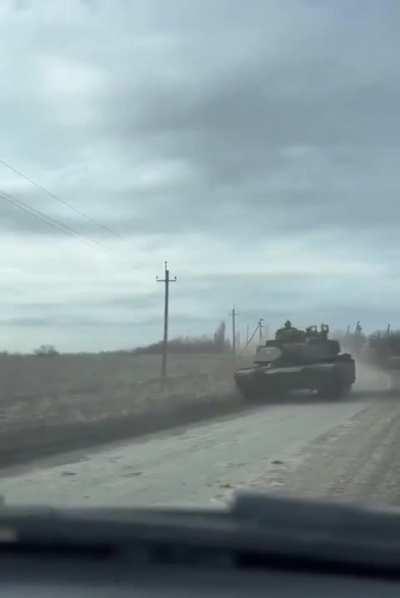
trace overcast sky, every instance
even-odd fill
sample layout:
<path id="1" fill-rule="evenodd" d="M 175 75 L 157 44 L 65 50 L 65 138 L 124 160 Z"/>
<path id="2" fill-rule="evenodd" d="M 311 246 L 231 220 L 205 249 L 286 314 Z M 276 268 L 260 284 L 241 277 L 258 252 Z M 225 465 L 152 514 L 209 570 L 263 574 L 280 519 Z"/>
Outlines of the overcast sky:
<path id="1" fill-rule="evenodd" d="M 396 0 L 287 0 L 230 0 L 56 1 L 3 0 L 0 4 L 0 159 L 52 192 L 53 197 L 0 164 L 0 348 L 28 351 L 42 343 L 54 343 L 60 350 L 90 350 L 131 347 L 159 339 L 162 333 L 163 285 L 155 283 L 166 258 L 178 280 L 171 290 L 171 336 L 211 333 L 236 302 L 241 332 L 263 315 L 271 330 L 288 317 L 300 325 L 324 321 L 341 328 L 360 320 L 366 329 L 400 324 L 400 253 L 399 232 L 400 200 L 400 3 Z M 12 205 L 9 199 L 22 201 L 68 227 L 64 231 Z"/>

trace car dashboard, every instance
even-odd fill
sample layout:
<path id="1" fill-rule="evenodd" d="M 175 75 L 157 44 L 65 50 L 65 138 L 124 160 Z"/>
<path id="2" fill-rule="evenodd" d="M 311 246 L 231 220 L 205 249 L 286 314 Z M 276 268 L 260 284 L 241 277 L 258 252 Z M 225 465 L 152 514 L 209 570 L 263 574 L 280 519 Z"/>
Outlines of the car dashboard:
<path id="1" fill-rule="evenodd" d="M 0 594 L 6 597 L 79 596 L 196 597 L 249 597 L 268 596 L 279 597 L 348 596 L 381 597 L 398 596 L 400 590 L 400 515 L 396 512 L 384 512 L 311 502 L 252 495 L 239 496 L 230 510 L 222 512 L 136 509 L 132 510 L 89 509 L 76 511 L 36 510 L 12 510 L 4 508 L 0 516 Z"/>

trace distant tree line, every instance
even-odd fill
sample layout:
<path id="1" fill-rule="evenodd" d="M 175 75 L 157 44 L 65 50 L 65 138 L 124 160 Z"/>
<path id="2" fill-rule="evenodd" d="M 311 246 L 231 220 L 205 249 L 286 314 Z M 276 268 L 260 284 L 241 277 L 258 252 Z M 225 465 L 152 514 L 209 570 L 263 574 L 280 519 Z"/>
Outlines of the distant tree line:
<path id="1" fill-rule="evenodd" d="M 391 356 L 400 355 L 400 330 L 392 330 L 389 324 L 385 330 L 377 330 L 368 335 L 364 334 L 359 323 L 353 331 L 349 328 L 344 332 L 339 332 L 335 335 L 341 343 L 343 349 L 368 362 L 376 365 L 383 366 Z"/>
<path id="2" fill-rule="evenodd" d="M 378 330 L 368 335 L 364 333 L 361 325 L 359 321 L 353 328 L 348 327 L 346 331 L 337 331 L 331 335 L 340 341 L 342 350 L 349 352 L 357 358 L 379 366 L 384 366 L 388 359 L 395 355 L 400 356 L 400 330 L 392 330 L 390 326 L 383 330 Z M 231 351 L 231 345 L 226 336 L 226 327 L 225 322 L 221 322 L 218 326 L 213 335 L 191 336 L 184 336 L 171 339 L 168 343 L 168 352 L 174 354 L 211 354 L 222 353 Z M 157 355 L 162 354 L 163 342 L 159 341 L 151 344 L 133 349 L 100 352 L 101 354 L 128 355 L 152 354 Z M 38 357 L 56 357 L 60 354 L 54 346 L 49 344 L 43 344 L 33 351 L 34 355 Z M 9 354 L 4 350 L 1 355 L 5 357 Z"/>
<path id="3" fill-rule="evenodd" d="M 54 357 L 59 355 L 58 351 L 56 349 L 53 345 L 47 344 L 43 344 L 35 350 L 34 351 L 34 355 L 38 356 L 39 357 Z"/>
<path id="4" fill-rule="evenodd" d="M 218 326 L 213 336 L 203 335 L 199 337 L 192 337 L 188 336 L 171 339 L 168 343 L 168 352 L 178 354 L 186 353 L 190 354 L 199 353 L 222 353 L 230 350 L 230 344 L 226 337 L 226 327 L 225 322 L 221 322 Z M 160 341 L 149 345 L 135 349 L 134 348 L 133 353 L 138 354 L 161 354 L 164 342 Z"/>
<path id="5" fill-rule="evenodd" d="M 400 356 L 400 330 L 392 330 L 388 329 L 385 331 L 376 331 L 369 336 L 369 351 L 370 361 L 372 361 L 379 365 L 384 366 L 388 359 L 393 356 Z"/>
<path id="6" fill-rule="evenodd" d="M 226 327 L 225 322 L 221 322 L 212 336 L 204 335 L 197 337 L 192 337 L 188 336 L 171 339 L 168 343 L 168 351 L 171 353 L 221 353 L 232 350 L 230 343 L 226 338 Z M 155 343 L 133 349 L 126 349 L 106 351 L 100 351 L 98 355 L 121 355 L 144 354 L 162 354 L 163 342 L 161 341 Z M 33 350 L 33 355 L 40 358 L 57 357 L 61 353 L 51 344 L 43 344 Z M 16 355 L 16 353 L 10 353 L 7 351 L 0 351 L 0 356 L 5 357 L 10 355 Z M 86 352 L 73 353 L 83 356 L 93 354 Z"/>

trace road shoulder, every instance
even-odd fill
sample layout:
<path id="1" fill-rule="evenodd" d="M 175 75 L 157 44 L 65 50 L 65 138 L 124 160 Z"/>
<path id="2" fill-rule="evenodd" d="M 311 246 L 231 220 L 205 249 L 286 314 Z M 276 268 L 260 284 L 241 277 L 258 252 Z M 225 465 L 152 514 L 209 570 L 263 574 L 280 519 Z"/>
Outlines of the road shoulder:
<path id="1" fill-rule="evenodd" d="M 253 486 L 288 495 L 383 504 L 400 505 L 400 397 L 374 399 L 363 409 L 344 422 L 318 437 L 305 447 L 291 463 L 277 463 L 275 469 L 254 480 Z"/>

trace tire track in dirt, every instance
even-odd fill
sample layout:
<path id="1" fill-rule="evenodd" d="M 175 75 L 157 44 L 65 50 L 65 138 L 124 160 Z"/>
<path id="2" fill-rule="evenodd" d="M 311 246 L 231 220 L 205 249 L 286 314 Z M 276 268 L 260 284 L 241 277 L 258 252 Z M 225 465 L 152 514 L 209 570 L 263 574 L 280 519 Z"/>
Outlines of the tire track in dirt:
<path id="1" fill-rule="evenodd" d="M 280 466 L 273 476 L 257 479 L 257 485 L 265 484 L 279 493 L 309 497 L 325 498 L 337 500 L 358 501 L 396 505 L 400 505 L 400 398 L 376 398 L 361 411 L 346 422 L 319 437 L 303 451 L 301 464 L 297 467 Z"/>

